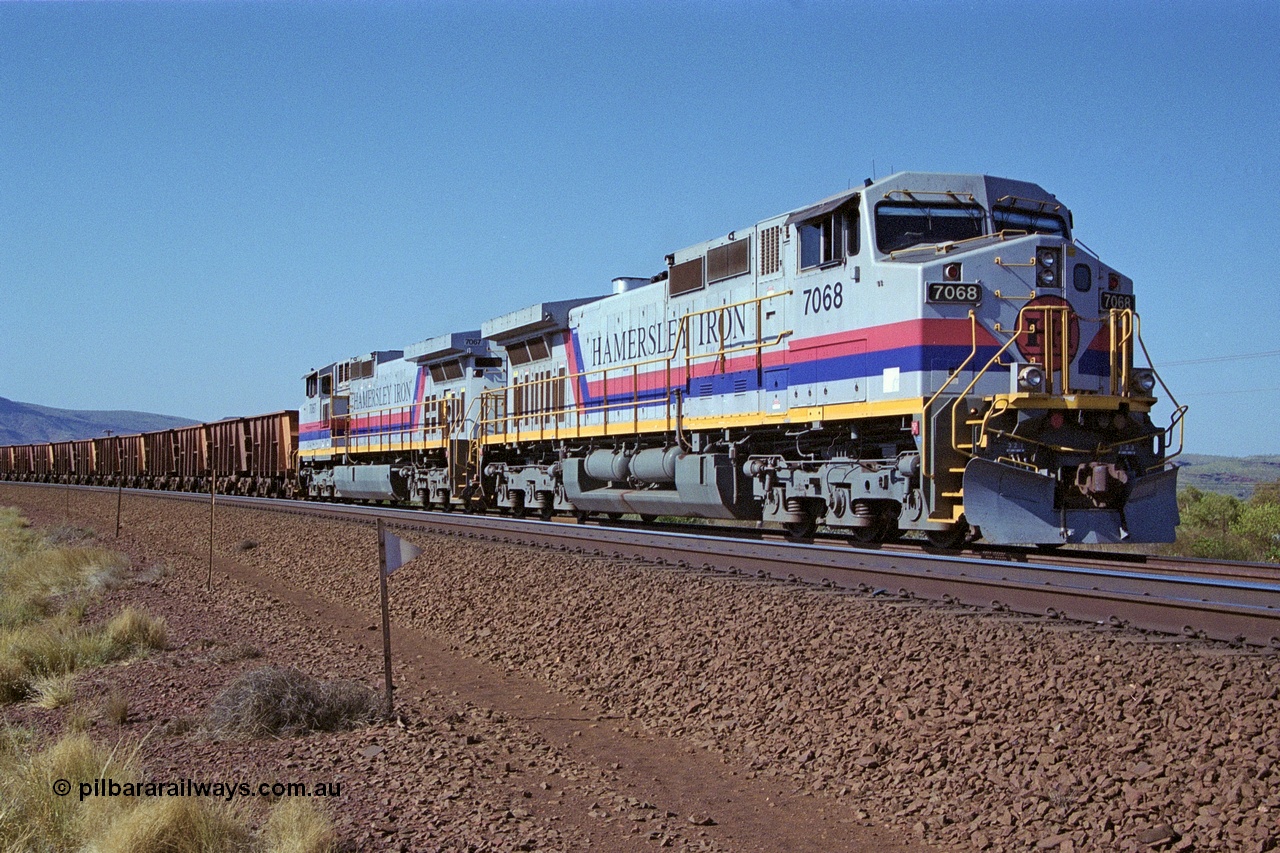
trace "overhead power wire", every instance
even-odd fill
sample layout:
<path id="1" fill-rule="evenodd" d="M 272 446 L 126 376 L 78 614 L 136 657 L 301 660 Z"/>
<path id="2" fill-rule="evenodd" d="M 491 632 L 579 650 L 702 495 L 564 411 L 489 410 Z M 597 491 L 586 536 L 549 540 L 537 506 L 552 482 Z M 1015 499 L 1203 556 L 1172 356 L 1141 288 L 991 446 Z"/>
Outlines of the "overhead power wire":
<path id="1" fill-rule="evenodd" d="M 1229 396 L 1228 395 L 1280 392 L 1280 387 L 1275 387 L 1271 388 L 1263 388 L 1197 392 L 1186 392 L 1178 394 L 1181 397 Z"/>
<path id="2" fill-rule="evenodd" d="M 1161 367 L 1166 367 L 1219 362 L 1253 359 L 1267 357 L 1280 356 L 1280 350 L 1264 351 L 1264 352 L 1241 354 L 1214 356 L 1202 358 L 1165 362 Z"/>

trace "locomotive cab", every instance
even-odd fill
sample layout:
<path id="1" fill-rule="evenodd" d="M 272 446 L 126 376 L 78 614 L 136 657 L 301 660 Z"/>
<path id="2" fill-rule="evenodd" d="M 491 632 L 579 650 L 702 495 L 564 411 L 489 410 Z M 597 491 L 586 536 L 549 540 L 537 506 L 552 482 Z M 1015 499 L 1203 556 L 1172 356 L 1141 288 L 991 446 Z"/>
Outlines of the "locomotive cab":
<path id="1" fill-rule="evenodd" d="M 1177 521 L 1176 470 L 1166 464 L 1180 446 L 1182 408 L 1175 403 L 1169 427 L 1157 427 L 1151 419 L 1159 377 L 1152 367 L 1135 364 L 1135 354 L 1144 353 L 1131 282 L 1073 239 L 1071 212 L 1035 185 L 987 177 L 968 182 L 949 176 L 895 175 L 874 206 L 876 246 L 885 265 L 914 267 L 924 319 L 948 324 L 957 339 L 966 325 L 969 343 L 929 366 L 920 432 L 921 476 L 931 520 L 950 522 L 954 540 L 971 524 L 987 541 L 1050 544 L 1070 542 L 1172 541 Z"/>

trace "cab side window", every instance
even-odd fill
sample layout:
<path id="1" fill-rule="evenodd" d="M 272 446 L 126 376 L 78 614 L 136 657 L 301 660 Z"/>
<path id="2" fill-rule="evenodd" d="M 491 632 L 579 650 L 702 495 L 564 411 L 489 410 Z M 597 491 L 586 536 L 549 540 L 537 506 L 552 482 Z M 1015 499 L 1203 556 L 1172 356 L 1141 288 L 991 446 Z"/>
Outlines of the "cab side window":
<path id="1" fill-rule="evenodd" d="M 799 224 L 800 252 L 800 269 L 805 270 L 835 264 L 857 254 L 859 250 L 858 212 L 856 207 L 849 207 L 831 212 Z"/>

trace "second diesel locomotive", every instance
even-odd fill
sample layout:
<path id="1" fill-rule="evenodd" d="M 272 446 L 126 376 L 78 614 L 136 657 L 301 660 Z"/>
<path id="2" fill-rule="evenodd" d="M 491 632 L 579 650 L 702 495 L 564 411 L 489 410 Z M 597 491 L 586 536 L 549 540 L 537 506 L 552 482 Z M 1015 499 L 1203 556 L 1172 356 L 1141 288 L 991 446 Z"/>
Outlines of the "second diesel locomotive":
<path id="1" fill-rule="evenodd" d="M 1151 421 L 1159 375 L 1134 358 L 1143 348 L 1132 283 L 1073 238 L 1072 213 L 1039 185 L 989 176 L 907 172 L 876 181 L 668 255 L 663 272 L 647 279 L 616 279 L 613 295 L 536 304 L 485 322 L 479 330 L 443 335 L 401 350 L 377 352 L 308 372 L 299 428 L 298 487 L 305 495 L 513 512 L 699 517 L 777 522 L 802 540 L 820 524 L 864 541 L 885 541 L 913 529 L 946 548 L 978 535 L 989 542 L 1041 544 L 1172 541 L 1177 520 L 1175 455 L 1180 451 L 1183 409 L 1174 402 L 1167 427 Z"/>

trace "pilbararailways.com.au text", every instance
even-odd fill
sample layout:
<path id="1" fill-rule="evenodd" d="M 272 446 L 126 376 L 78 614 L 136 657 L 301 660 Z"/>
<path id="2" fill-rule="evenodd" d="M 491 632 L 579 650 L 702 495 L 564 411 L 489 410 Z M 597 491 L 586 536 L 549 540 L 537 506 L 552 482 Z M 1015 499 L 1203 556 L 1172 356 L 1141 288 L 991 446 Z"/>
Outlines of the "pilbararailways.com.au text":
<path id="1" fill-rule="evenodd" d="M 264 782 L 254 786 L 246 782 L 207 782 L 188 779 L 164 782 L 120 782 L 107 778 L 98 778 L 91 781 L 79 781 L 75 787 L 81 802 L 90 797 L 216 797 L 229 802 L 238 797 L 341 797 L 341 782 L 319 782 L 310 785 L 304 782 Z M 53 781 L 53 792 L 59 796 L 66 796 L 73 791 L 73 784 L 64 778 Z"/>

